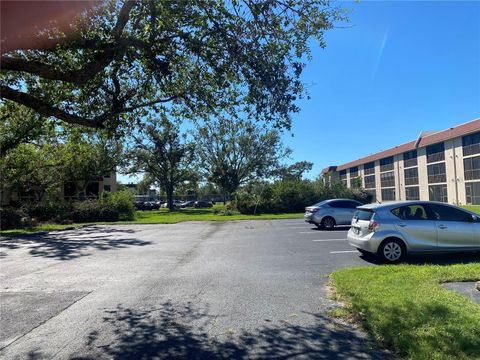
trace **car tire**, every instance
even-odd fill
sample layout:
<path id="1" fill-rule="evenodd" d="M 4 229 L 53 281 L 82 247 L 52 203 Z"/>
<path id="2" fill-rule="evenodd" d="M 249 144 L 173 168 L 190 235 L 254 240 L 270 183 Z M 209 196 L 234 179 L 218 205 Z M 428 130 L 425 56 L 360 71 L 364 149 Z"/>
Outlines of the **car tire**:
<path id="1" fill-rule="evenodd" d="M 406 248 L 402 241 L 395 239 L 387 239 L 383 241 L 378 250 L 378 254 L 382 261 L 386 263 L 393 264 L 401 262 L 405 258 L 406 254 Z"/>
<path id="2" fill-rule="evenodd" d="M 321 222 L 321 228 L 322 228 L 326 230 L 331 230 L 333 229 L 335 225 L 335 221 L 333 217 L 327 216 L 328 217 L 324 217 Z"/>

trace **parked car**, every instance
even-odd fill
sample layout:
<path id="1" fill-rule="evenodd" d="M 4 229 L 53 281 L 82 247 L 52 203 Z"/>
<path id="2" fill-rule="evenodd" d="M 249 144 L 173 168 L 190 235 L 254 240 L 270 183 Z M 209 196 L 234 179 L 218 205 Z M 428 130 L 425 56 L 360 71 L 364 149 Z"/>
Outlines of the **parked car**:
<path id="1" fill-rule="evenodd" d="M 480 251 L 480 215 L 454 206 L 443 203 L 420 201 L 408 201 L 406 202 L 393 202 L 386 204 L 371 204 L 358 207 L 351 222 L 351 227 L 347 235 L 349 243 L 363 253 L 370 253 L 378 255 L 382 260 L 388 263 L 398 263 L 409 253 L 450 252 L 471 251 Z"/>
<path id="2" fill-rule="evenodd" d="M 211 202 L 207 201 L 200 200 L 195 202 L 194 205 L 195 208 L 206 208 L 213 207 L 213 204 Z"/>
<path id="3" fill-rule="evenodd" d="M 181 206 L 182 202 L 178 200 L 173 200 L 173 204 L 174 208 L 179 208 Z M 167 208 L 168 206 L 168 202 L 166 202 L 161 205 L 162 208 Z"/>
<path id="4" fill-rule="evenodd" d="M 194 207 L 195 203 L 195 201 L 185 201 L 187 202 L 183 202 L 180 206 L 180 208 Z"/>
<path id="5" fill-rule="evenodd" d="M 350 225 L 353 216 L 357 207 L 362 205 L 360 202 L 349 199 L 330 199 L 318 203 L 312 206 L 306 207 L 304 217 L 305 221 L 309 223 L 314 224 L 318 227 L 329 230 L 339 225 Z"/>

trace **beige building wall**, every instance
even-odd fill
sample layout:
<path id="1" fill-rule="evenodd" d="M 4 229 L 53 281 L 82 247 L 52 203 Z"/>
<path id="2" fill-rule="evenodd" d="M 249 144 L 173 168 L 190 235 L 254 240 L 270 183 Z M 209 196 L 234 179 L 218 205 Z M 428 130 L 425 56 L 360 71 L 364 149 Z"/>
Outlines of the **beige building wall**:
<path id="1" fill-rule="evenodd" d="M 432 185 L 446 185 L 447 189 L 447 197 L 448 203 L 462 205 L 467 204 L 466 187 L 464 163 L 464 159 L 478 157 L 479 153 L 463 157 L 463 144 L 462 140 L 463 136 L 459 136 L 444 141 L 444 160 L 427 163 L 427 147 L 423 147 L 417 148 L 417 157 L 418 185 L 407 185 L 410 187 L 418 186 L 419 192 L 419 201 L 430 201 L 429 188 Z M 395 200 L 406 200 L 405 165 L 403 158 L 403 153 L 394 155 L 395 195 Z M 445 174 L 446 182 L 430 184 L 428 181 L 428 165 L 441 163 L 445 162 Z M 375 189 L 377 201 L 384 202 L 382 198 L 382 191 L 380 173 L 380 160 L 375 160 Z M 358 173 L 362 180 L 362 187 L 365 187 L 365 176 L 364 163 L 358 166 Z M 346 176 L 347 182 L 347 186 L 350 187 L 350 169 L 347 169 Z M 468 180 L 467 183 L 480 183 L 480 178 L 473 180 Z M 339 173 L 335 172 L 338 179 Z"/>
<path id="2" fill-rule="evenodd" d="M 466 204 L 465 179 L 464 172 L 463 153 L 463 149 L 462 138 L 458 137 L 453 140 L 453 154 L 455 161 L 456 174 L 455 183 L 456 189 L 458 196 L 458 205 L 462 205 Z"/>

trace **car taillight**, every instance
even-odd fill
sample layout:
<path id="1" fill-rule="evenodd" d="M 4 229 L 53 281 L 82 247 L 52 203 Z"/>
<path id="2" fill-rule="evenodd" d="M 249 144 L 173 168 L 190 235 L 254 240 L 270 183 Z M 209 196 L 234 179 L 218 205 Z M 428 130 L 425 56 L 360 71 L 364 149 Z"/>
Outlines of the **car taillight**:
<path id="1" fill-rule="evenodd" d="M 373 220 L 372 219 L 369 223 L 368 227 L 368 231 L 371 232 L 373 232 L 377 230 L 380 225 L 379 223 Z"/>

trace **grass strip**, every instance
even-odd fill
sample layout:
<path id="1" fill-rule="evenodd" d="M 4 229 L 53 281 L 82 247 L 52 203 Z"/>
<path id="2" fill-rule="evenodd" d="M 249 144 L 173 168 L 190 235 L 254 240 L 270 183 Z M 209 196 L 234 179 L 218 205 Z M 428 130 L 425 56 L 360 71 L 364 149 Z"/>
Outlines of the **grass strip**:
<path id="1" fill-rule="evenodd" d="M 468 298 L 445 288 L 440 284 L 446 282 L 469 281 L 480 280 L 480 262 L 468 264 L 459 264 L 447 266 L 435 265 L 391 265 L 372 267 L 361 267 L 338 270 L 331 274 L 331 283 L 334 288 L 337 299 L 343 301 L 346 305 L 347 314 L 337 311 L 332 313 L 346 317 L 350 316 L 360 321 L 364 328 L 371 333 L 380 344 L 393 350 L 401 356 L 411 359 L 480 359 L 480 306 Z"/>

